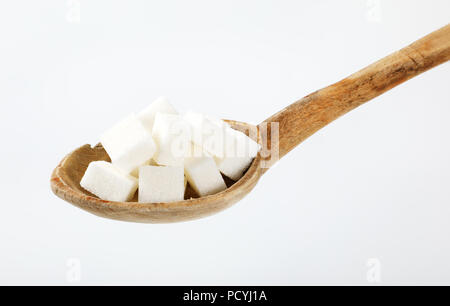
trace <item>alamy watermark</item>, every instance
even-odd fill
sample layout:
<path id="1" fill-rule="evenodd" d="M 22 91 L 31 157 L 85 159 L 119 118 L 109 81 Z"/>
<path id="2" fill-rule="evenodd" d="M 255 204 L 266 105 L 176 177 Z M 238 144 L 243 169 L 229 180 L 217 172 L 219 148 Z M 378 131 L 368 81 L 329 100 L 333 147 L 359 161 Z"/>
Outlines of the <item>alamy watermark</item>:
<path id="1" fill-rule="evenodd" d="M 185 158 L 196 157 L 213 156 L 220 163 L 221 159 L 226 158 L 235 159 L 238 164 L 238 160 L 250 162 L 259 152 L 261 159 L 260 168 L 269 168 L 279 160 L 279 122 L 262 123 L 258 126 L 236 124 L 238 130 L 234 130 L 226 123 L 220 120 L 208 119 L 195 121 L 177 120 L 171 122 L 161 123 L 153 130 L 153 135 L 159 146 L 159 151 L 158 158 L 165 159 L 164 162 L 171 164 L 178 164 Z M 249 138 L 254 141 L 249 141 Z"/>
<path id="2" fill-rule="evenodd" d="M 80 10 L 80 0 L 67 0 L 66 5 L 67 6 L 66 21 L 69 23 L 80 23 L 81 19 Z"/>
<path id="3" fill-rule="evenodd" d="M 369 259 L 368 259 L 366 264 L 367 266 L 367 272 L 366 276 L 367 278 L 367 282 L 373 284 L 377 284 L 381 283 L 381 261 L 377 258 L 371 258 Z"/>
<path id="4" fill-rule="evenodd" d="M 68 258 L 66 262 L 66 269 L 67 267 L 66 274 L 66 281 L 71 284 L 74 284 L 82 282 L 81 281 L 82 274 L 81 273 L 81 263 L 80 259 L 76 258 Z"/>
<path id="5" fill-rule="evenodd" d="M 367 7 L 366 15 L 366 19 L 368 22 L 377 23 L 381 23 L 382 21 L 382 7 L 381 0 L 366 0 L 366 9 Z"/>
<path id="6" fill-rule="evenodd" d="M 280 147 L 279 140 L 279 122 L 270 122 L 270 124 L 265 122 L 260 124 L 259 128 L 260 130 L 260 137 L 262 146 L 260 155 L 261 154 L 262 159 L 261 164 L 261 168 L 269 168 L 278 161 L 280 157 L 279 154 L 279 145 Z"/>

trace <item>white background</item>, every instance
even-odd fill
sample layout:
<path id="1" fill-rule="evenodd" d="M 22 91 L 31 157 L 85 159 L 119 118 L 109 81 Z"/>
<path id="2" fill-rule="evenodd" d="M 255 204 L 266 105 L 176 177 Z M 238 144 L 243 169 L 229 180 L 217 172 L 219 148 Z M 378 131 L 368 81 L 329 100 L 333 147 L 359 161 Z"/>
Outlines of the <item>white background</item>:
<path id="1" fill-rule="evenodd" d="M 350 74 L 448 23 L 450 19 L 449 0 L 411 1 L 229 1 L 31 1 L 2 1 L 0 5 L 0 60 L 1 142 L 0 284 L 137 284 L 160 285 L 265 285 L 346 284 L 450 284 L 450 144 L 448 134 L 450 127 L 450 66 L 445 64 L 410 81 L 361 107 L 326 127 L 289 154 L 264 176 L 252 193 L 239 203 L 220 214 L 197 221 L 166 225 L 133 224 L 98 218 L 74 207 L 52 195 L 49 185 L 51 171 L 67 152 L 86 143 L 96 143 L 98 135 L 128 113 L 139 110 L 161 95 L 165 95 L 182 111 L 192 109 L 219 117 L 257 123 L 305 95 L 341 79 Z"/>

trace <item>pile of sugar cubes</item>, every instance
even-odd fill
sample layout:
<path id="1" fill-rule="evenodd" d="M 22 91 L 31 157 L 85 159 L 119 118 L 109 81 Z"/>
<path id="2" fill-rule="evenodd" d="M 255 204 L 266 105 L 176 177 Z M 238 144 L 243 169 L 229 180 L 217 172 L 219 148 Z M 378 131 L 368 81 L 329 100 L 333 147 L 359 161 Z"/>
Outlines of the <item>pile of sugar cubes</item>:
<path id="1" fill-rule="evenodd" d="M 217 193 L 227 188 L 222 174 L 234 181 L 239 180 L 254 159 L 260 148 L 259 144 L 243 133 L 232 129 L 226 122 L 192 111 L 180 115 L 165 97 L 161 97 L 140 113 L 130 115 L 102 135 L 100 140 L 112 162 L 96 161 L 90 163 L 80 183 L 83 188 L 103 200 L 122 202 L 131 201 L 138 190 L 138 202 L 143 203 L 151 203 L 172 202 L 184 200 L 187 183 L 201 197 Z"/>

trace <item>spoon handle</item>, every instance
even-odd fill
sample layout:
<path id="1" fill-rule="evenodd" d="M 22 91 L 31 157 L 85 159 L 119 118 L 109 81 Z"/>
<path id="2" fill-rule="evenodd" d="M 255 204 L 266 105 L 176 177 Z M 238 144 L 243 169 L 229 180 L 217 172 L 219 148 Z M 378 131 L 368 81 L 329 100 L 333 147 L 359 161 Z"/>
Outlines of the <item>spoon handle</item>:
<path id="1" fill-rule="evenodd" d="M 329 123 L 364 103 L 380 95 L 394 87 L 450 59 L 450 24 L 447 25 L 404 48 L 378 61 L 342 80 L 332 85 L 312 93 L 275 114 L 259 125 L 260 130 L 267 125 L 267 129 L 263 139 L 270 150 L 271 144 L 271 122 L 279 122 L 279 158 L 281 158 L 307 138 Z"/>

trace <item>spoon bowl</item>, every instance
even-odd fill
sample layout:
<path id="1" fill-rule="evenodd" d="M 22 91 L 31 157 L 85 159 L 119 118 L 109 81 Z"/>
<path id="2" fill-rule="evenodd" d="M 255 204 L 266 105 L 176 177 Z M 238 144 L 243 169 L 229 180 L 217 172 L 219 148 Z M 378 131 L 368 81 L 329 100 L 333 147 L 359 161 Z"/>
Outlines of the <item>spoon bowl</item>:
<path id="1" fill-rule="evenodd" d="M 169 203 L 157 203 L 147 204 L 137 203 L 136 198 L 131 202 L 114 202 L 102 200 L 82 188 L 80 182 L 88 166 L 91 162 L 100 160 L 111 161 L 103 146 L 99 144 L 94 147 L 87 145 L 82 146 L 65 157 L 52 173 L 51 186 L 54 193 L 62 199 L 86 211 L 98 216 L 118 220 L 145 223 L 166 223 L 186 221 L 205 217 L 219 212 L 229 207 L 240 200 L 253 189 L 262 174 L 260 165 L 261 159 L 259 155 L 255 158 L 243 177 L 237 182 L 227 180 L 228 189 L 216 194 L 199 198 L 190 198 L 193 194 L 191 189 L 187 191 L 187 200 Z M 244 132 L 257 128 L 255 126 L 240 122 L 226 120 L 234 129 Z"/>
<path id="2" fill-rule="evenodd" d="M 255 141 L 261 144 L 263 149 L 254 160 L 242 178 L 236 182 L 227 181 L 228 189 L 216 194 L 195 199 L 188 191 L 186 200 L 172 203 L 161 203 L 143 204 L 135 202 L 113 202 L 101 200 L 80 187 L 80 182 L 90 162 L 100 160 L 109 161 L 109 157 L 101 145 L 93 147 L 86 145 L 77 149 L 64 158 L 54 171 L 51 180 L 51 188 L 56 195 L 80 208 L 99 216 L 118 220 L 148 223 L 167 223 L 191 220 L 214 214 L 236 203 L 252 190 L 261 177 L 274 162 L 281 158 L 307 138 L 329 123 L 366 102 L 371 100 L 402 83 L 434 67 L 446 62 L 450 59 L 450 24 L 441 28 L 408 46 L 380 60 L 336 83 L 315 92 L 294 103 L 267 119 L 257 126 L 235 121 L 227 121 L 234 129 L 247 132 L 257 128 L 257 133 L 248 133 L 249 136 L 257 135 Z"/>

